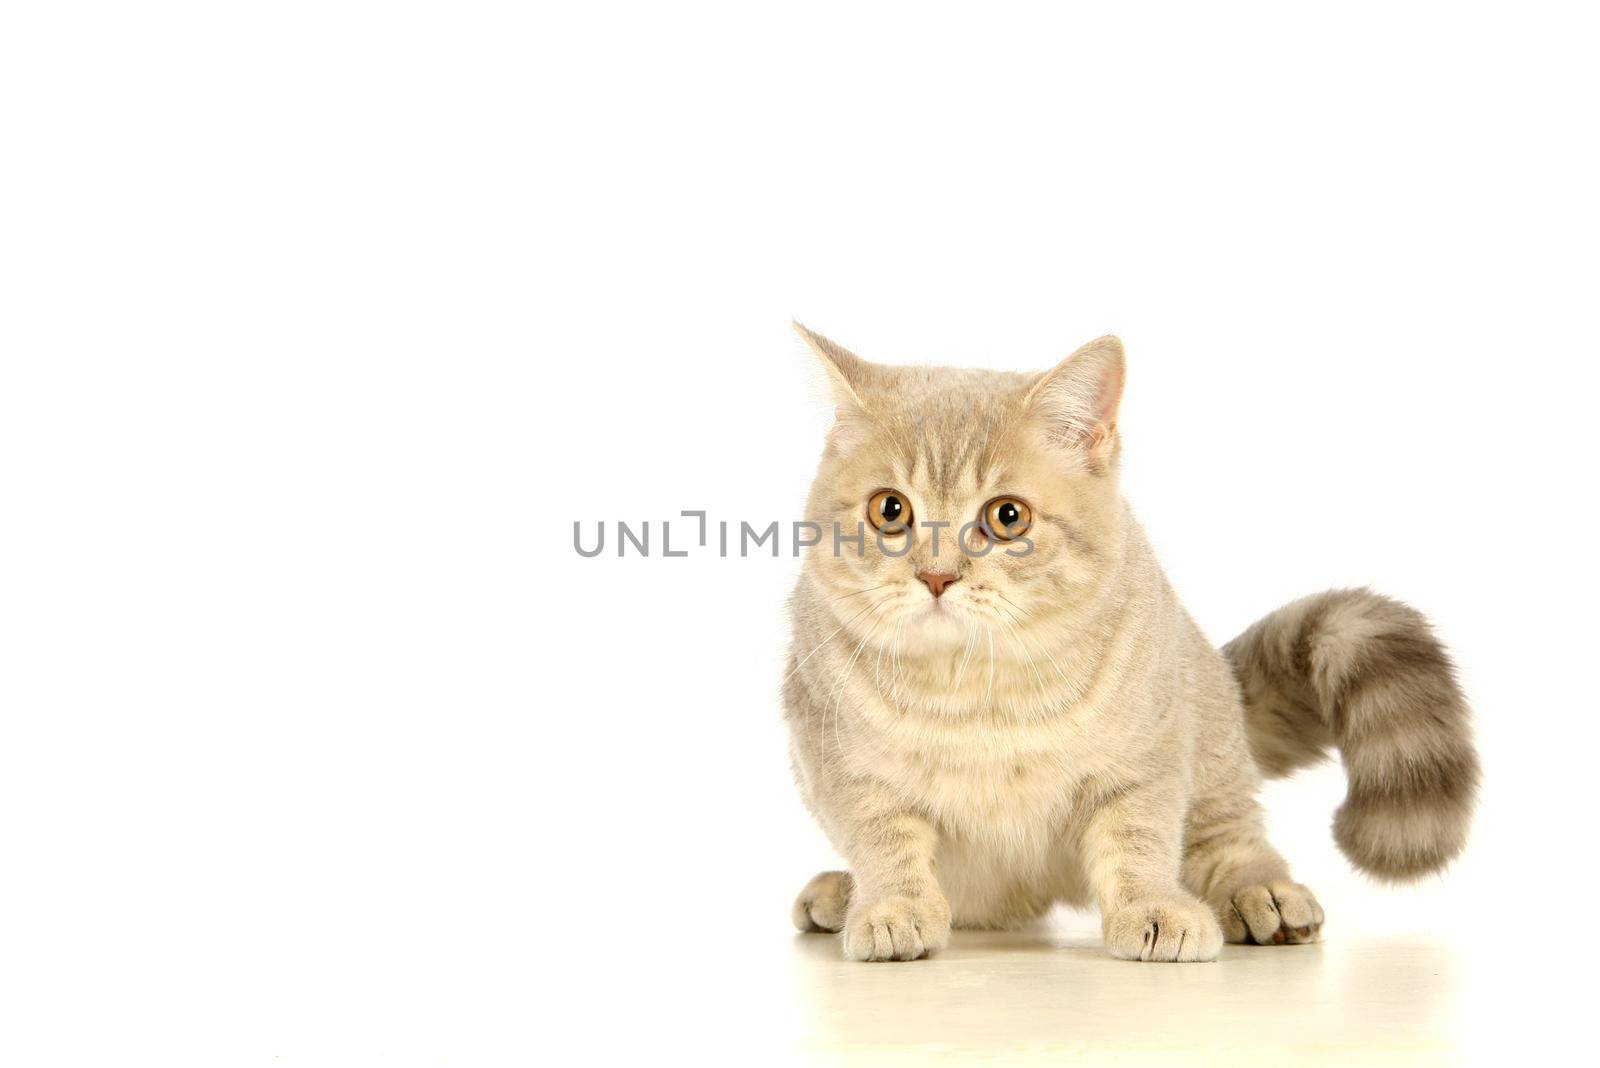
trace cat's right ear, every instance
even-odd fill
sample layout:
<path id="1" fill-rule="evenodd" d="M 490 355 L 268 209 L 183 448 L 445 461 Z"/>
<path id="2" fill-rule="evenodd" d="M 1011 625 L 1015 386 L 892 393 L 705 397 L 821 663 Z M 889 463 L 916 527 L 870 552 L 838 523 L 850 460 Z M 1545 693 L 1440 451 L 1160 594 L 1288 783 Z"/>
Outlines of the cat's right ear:
<path id="1" fill-rule="evenodd" d="M 794 329 L 817 359 L 827 376 L 836 414 L 836 421 L 829 435 L 830 441 L 843 445 L 864 436 L 870 420 L 862 395 L 872 374 L 872 365 L 829 339 L 812 331 L 797 321 L 792 321 Z"/>
<path id="2" fill-rule="evenodd" d="M 1041 417 L 1048 436 L 1053 442 L 1083 453 L 1098 462 L 1113 457 L 1117 447 L 1117 416 L 1125 378 L 1125 359 L 1123 345 L 1116 336 L 1107 335 L 1083 346 L 1052 370 L 1039 376 L 1024 400 L 1024 406 Z"/>

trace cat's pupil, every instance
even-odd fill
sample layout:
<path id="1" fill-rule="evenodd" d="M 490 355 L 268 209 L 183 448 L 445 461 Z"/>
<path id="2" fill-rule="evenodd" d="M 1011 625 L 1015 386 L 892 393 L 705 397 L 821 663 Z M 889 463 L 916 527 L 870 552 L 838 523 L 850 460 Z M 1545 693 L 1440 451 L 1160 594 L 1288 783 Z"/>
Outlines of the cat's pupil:
<path id="1" fill-rule="evenodd" d="M 1002 526 L 1008 528 L 1016 525 L 1020 517 L 1018 510 L 1015 505 L 1007 503 L 1001 506 L 998 512 Z"/>
<path id="2" fill-rule="evenodd" d="M 887 496 L 881 504 L 881 514 L 886 520 L 893 521 L 899 518 L 903 510 L 902 502 L 896 496 Z"/>

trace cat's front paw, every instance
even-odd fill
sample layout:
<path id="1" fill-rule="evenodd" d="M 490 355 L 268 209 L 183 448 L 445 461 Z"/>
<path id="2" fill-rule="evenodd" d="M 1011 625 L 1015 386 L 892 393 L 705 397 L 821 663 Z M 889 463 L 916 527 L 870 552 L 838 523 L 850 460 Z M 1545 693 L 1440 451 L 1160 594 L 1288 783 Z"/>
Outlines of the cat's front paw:
<path id="1" fill-rule="evenodd" d="M 1223 940 L 1222 931 L 1210 908 L 1193 897 L 1137 901 L 1121 908 L 1105 919 L 1103 926 L 1106 949 L 1116 958 L 1131 960 L 1169 962 L 1212 961 L 1219 955 Z"/>
<path id="2" fill-rule="evenodd" d="M 1307 887 L 1285 880 L 1237 889 L 1227 900 L 1217 902 L 1216 909 L 1228 942 L 1264 945 L 1309 943 L 1319 940 L 1325 913 Z"/>
<path id="3" fill-rule="evenodd" d="M 950 910 L 943 898 L 935 895 L 923 895 L 918 897 L 894 896 L 862 901 L 851 907 L 845 920 L 843 938 L 844 953 L 847 958 L 860 961 L 914 960 L 944 948 L 948 944 L 950 929 Z"/>

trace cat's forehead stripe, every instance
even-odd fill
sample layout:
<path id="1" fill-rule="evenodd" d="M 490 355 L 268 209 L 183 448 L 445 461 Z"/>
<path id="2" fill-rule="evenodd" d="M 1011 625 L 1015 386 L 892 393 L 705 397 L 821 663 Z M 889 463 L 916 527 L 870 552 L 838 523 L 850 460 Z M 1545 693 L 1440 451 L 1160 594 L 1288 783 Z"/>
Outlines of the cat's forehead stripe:
<path id="1" fill-rule="evenodd" d="M 970 424 L 955 440 L 937 435 L 913 434 L 902 438 L 895 466 L 908 488 L 913 486 L 934 496 L 958 494 L 1003 482 L 1009 477 L 1008 467 L 1000 457 L 995 422 L 991 419 Z"/>

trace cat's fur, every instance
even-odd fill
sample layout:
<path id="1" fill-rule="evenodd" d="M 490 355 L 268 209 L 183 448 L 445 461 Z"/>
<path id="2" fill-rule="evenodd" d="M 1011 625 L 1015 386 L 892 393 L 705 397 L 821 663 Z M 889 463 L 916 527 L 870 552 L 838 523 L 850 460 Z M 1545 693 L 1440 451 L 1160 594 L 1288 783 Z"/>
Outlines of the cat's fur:
<path id="1" fill-rule="evenodd" d="M 1267 944 L 1316 940 L 1324 913 L 1266 839 L 1256 794 L 1263 776 L 1280 776 L 1340 748 L 1350 787 L 1335 823 L 1336 840 L 1359 868 L 1395 880 L 1439 869 L 1463 848 L 1478 778 L 1466 707 L 1445 654 L 1415 610 L 1364 590 L 1330 591 L 1278 609 L 1219 651 L 1206 640 L 1177 599 L 1118 489 L 1117 408 L 1125 372 L 1121 342 L 1102 337 L 1043 375 L 869 364 L 824 338 L 798 328 L 829 374 L 839 409 L 808 503 L 808 517 L 828 532 L 808 557 L 792 600 L 793 646 L 783 690 L 800 792 L 851 868 L 816 876 L 797 899 L 793 919 L 802 930 L 842 931 L 845 956 L 859 960 L 913 959 L 945 946 L 951 927 L 998 927 L 1031 920 L 1057 902 L 1099 905 L 1108 951 L 1138 960 L 1213 960 L 1226 940 Z M 872 534 L 834 550 L 833 524 L 855 535 L 870 494 L 890 487 L 910 501 L 914 522 L 948 521 L 938 556 L 920 528 L 902 558 L 881 551 Z M 966 556 L 952 543 L 958 527 L 1001 493 L 1024 498 L 1034 511 L 1030 553 Z M 928 569 L 957 575 L 940 598 L 915 575 Z"/>

